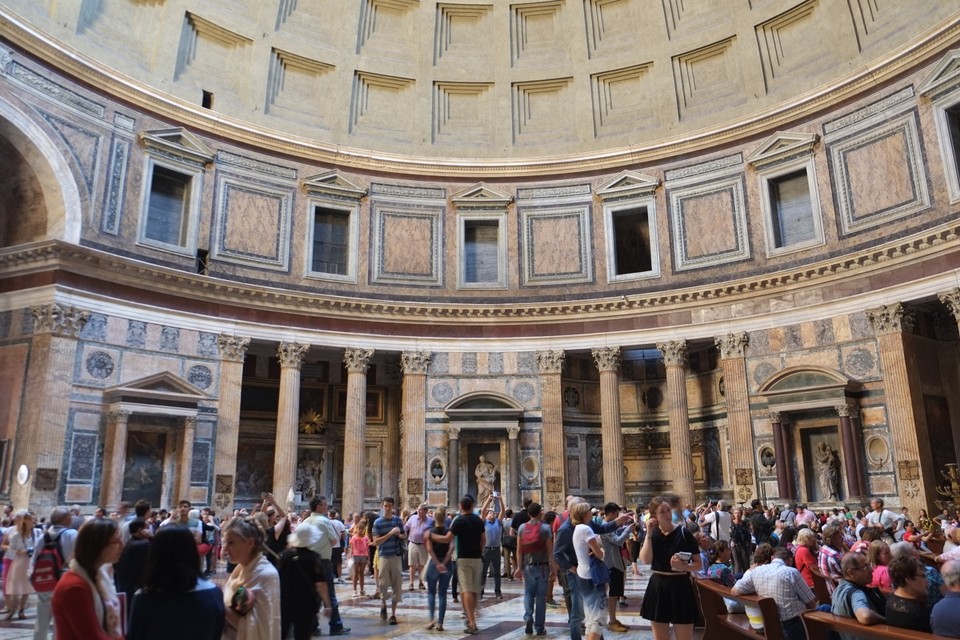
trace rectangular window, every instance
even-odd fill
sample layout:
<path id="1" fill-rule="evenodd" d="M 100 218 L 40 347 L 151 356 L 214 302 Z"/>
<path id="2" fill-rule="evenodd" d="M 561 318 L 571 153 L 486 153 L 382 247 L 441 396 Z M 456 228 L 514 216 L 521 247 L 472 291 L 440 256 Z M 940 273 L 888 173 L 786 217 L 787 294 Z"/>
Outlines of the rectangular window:
<path id="1" fill-rule="evenodd" d="M 144 234 L 145 239 L 169 245 L 184 247 L 187 243 L 188 212 L 190 208 L 191 176 L 155 164 L 152 169 L 151 183 Z"/>
<path id="2" fill-rule="evenodd" d="M 312 272 L 339 275 L 347 275 L 349 264 L 350 212 L 346 211 L 318 207 L 315 209 L 313 239 Z"/>
<path id="3" fill-rule="evenodd" d="M 815 240 L 817 236 L 806 168 L 795 172 L 769 179 L 768 183 L 773 239 L 775 248 L 783 248 Z"/>
<path id="4" fill-rule="evenodd" d="M 500 280 L 499 273 L 499 220 L 465 220 L 463 231 L 463 280 L 465 284 L 498 284 Z"/>
<path id="5" fill-rule="evenodd" d="M 954 163 L 954 169 L 957 174 L 955 177 L 960 179 L 960 171 L 957 169 L 960 168 L 960 103 L 944 110 L 949 133 L 950 142 L 952 147 L 952 156 Z"/>
<path id="6" fill-rule="evenodd" d="M 648 213 L 645 207 L 631 209 L 614 212 L 612 216 L 614 244 L 614 254 L 615 276 L 648 272 L 652 270 L 652 259 L 650 243 L 650 230 Z"/>

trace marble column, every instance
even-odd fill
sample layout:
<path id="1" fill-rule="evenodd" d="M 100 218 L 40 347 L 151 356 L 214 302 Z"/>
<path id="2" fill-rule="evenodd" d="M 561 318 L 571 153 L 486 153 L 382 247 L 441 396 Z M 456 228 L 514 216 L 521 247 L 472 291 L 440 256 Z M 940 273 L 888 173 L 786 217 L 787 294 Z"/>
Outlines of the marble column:
<path id="1" fill-rule="evenodd" d="M 106 420 L 106 426 L 103 457 L 104 463 L 101 496 L 100 502 L 108 511 L 117 509 L 121 501 L 124 471 L 126 459 L 127 437 L 127 425 L 131 411 L 109 411 L 104 416 Z"/>
<path id="2" fill-rule="evenodd" d="M 545 496 L 545 507 L 562 512 L 565 507 L 566 485 L 566 475 L 565 464 L 566 460 L 563 424 L 563 406 L 561 374 L 564 366 L 564 351 L 540 351 L 537 355 L 542 391 L 542 421 L 543 467 L 541 476 L 544 480 Z M 509 502 L 513 507 L 520 502 Z"/>
<path id="3" fill-rule="evenodd" d="M 619 398 L 619 369 L 621 356 L 619 347 L 593 348 L 592 355 L 600 373 L 601 427 L 603 466 L 604 501 L 623 505 L 625 501 L 623 450 Z"/>
<path id="4" fill-rule="evenodd" d="M 64 454 L 70 447 L 67 438 L 72 381 L 77 349 L 77 339 L 89 316 L 89 312 L 58 304 L 48 304 L 32 308 L 34 334 L 31 343 L 25 388 L 30 390 L 30 401 L 24 401 L 12 459 L 14 471 L 24 464 L 29 469 L 29 480 L 24 485 L 13 481 L 10 491 L 10 502 L 15 509 L 30 509 L 40 513 L 48 513 L 51 508 L 65 501 L 58 489 L 61 485 L 60 471 L 65 468 Z M 39 469 L 52 481 L 53 489 L 37 489 L 35 483 Z"/>
<path id="5" fill-rule="evenodd" d="M 452 426 L 448 426 L 448 451 L 447 472 L 448 494 L 448 512 L 453 513 L 457 513 L 460 497 L 459 448 L 460 431 L 459 427 Z"/>
<path id="6" fill-rule="evenodd" d="M 281 368 L 276 436 L 273 484 L 273 494 L 276 500 L 286 507 L 294 500 L 294 488 L 296 473 L 299 419 L 300 376 L 302 363 L 310 345 L 284 342 L 278 346 L 278 355 Z"/>
<path id="7" fill-rule="evenodd" d="M 677 340 L 656 345 L 658 349 L 663 355 L 666 368 L 667 408 L 670 427 L 671 462 L 674 492 L 685 501 L 695 504 L 696 500 L 693 475 L 693 469 L 686 382 L 688 348 L 685 341 Z"/>
<path id="8" fill-rule="evenodd" d="M 404 474 L 401 483 L 402 503 L 413 509 L 426 499 L 424 484 L 426 472 L 426 438 L 425 431 L 426 409 L 426 379 L 431 357 L 430 352 L 405 352 L 401 354 L 401 365 L 403 373 L 402 390 L 402 411 L 404 426 L 404 433 L 402 445 L 402 454 Z"/>
<path id="9" fill-rule="evenodd" d="M 244 361 L 250 338 L 219 334 L 217 342 L 221 359 L 219 381 L 214 468 L 214 495 L 213 502 L 221 511 L 232 511 L 234 498 L 240 416 L 240 407 Z"/>
<path id="10" fill-rule="evenodd" d="M 915 324 L 915 316 L 899 303 L 867 310 L 867 315 L 876 333 L 884 377 L 885 403 L 889 428 L 893 443 L 893 454 L 897 471 L 897 490 L 903 506 L 907 506 L 911 513 L 917 513 L 921 508 L 931 510 L 933 499 L 937 496 L 935 472 L 930 464 L 920 464 L 932 458 L 918 368 L 921 364 L 914 362 L 912 367 L 907 362 L 914 357 L 908 350 L 907 339 Z"/>
<path id="11" fill-rule="evenodd" d="M 193 416 L 183 417 L 183 427 L 179 444 L 179 453 L 178 457 L 174 499 L 178 502 L 182 500 L 191 500 L 190 489 L 193 455 L 197 417 Z"/>
<path id="12" fill-rule="evenodd" d="M 503 498 L 508 506 L 515 506 L 521 504 L 519 480 L 520 453 L 519 446 L 519 427 L 507 427 L 508 436 L 507 485 Z"/>
<path id="13" fill-rule="evenodd" d="M 715 342 L 720 351 L 724 399 L 726 408 L 729 439 L 728 453 L 734 482 L 734 494 L 737 502 L 748 502 L 754 496 L 758 495 L 757 491 L 751 418 L 750 413 L 748 383 L 745 359 L 745 350 L 749 342 L 747 333 L 739 332 L 715 338 Z"/>
<path id="14" fill-rule="evenodd" d="M 344 441 L 343 468 L 342 513 L 348 513 L 363 510 L 364 479 L 366 466 L 365 453 L 367 370 L 374 353 L 372 349 L 351 348 L 345 350 L 344 360 L 347 370 L 347 396 Z"/>
<path id="15" fill-rule="evenodd" d="M 787 439 L 785 435 L 785 430 L 782 421 L 782 413 L 773 410 L 770 415 L 773 436 L 776 466 L 776 472 L 778 492 L 778 498 L 782 500 L 789 500 L 795 498 L 791 489 L 791 484 L 789 480 L 790 474 L 790 470 L 788 466 L 788 456 Z"/>
<path id="16" fill-rule="evenodd" d="M 858 485 L 858 495 L 860 499 L 860 504 L 865 505 L 869 496 L 866 479 L 865 444 L 860 416 L 859 407 L 853 406 L 850 414 L 851 432 L 853 437 L 856 468 L 856 477 Z"/>
<path id="17" fill-rule="evenodd" d="M 856 445 L 854 439 L 853 427 L 850 418 L 852 407 L 845 402 L 834 407 L 840 418 L 840 432 L 842 447 L 844 475 L 847 488 L 845 499 L 857 499 L 860 495 L 860 491 L 856 459 Z"/>

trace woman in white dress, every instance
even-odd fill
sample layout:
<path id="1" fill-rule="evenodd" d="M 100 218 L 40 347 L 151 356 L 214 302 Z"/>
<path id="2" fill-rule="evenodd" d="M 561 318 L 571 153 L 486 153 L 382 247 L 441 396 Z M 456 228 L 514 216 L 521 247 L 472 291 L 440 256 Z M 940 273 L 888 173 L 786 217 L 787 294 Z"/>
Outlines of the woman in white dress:
<path id="1" fill-rule="evenodd" d="M 264 533 L 251 518 L 235 518 L 223 530 L 223 552 L 230 562 L 236 565 L 223 587 L 226 612 L 226 623 L 223 636 L 224 640 L 281 640 L 280 582 L 278 572 L 262 553 Z"/>
<path id="2" fill-rule="evenodd" d="M 6 587 L 7 621 L 16 617 L 22 620 L 26 617 L 24 611 L 27 599 L 34 591 L 28 577 L 28 570 L 35 543 L 33 534 L 35 521 L 32 514 L 24 512 L 20 521 L 10 538 L 7 554 L 12 556 Z"/>

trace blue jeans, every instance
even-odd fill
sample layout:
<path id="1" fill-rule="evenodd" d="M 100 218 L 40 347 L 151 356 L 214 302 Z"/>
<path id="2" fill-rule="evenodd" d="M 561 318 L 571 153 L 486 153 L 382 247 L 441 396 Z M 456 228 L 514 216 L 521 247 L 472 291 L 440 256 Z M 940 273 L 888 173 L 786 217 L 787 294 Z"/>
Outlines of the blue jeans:
<path id="1" fill-rule="evenodd" d="M 523 620 L 528 623 L 532 621 L 537 631 L 543 630 L 545 626 L 546 592 L 549 574 L 549 564 L 528 564 L 523 567 L 524 591 L 524 604 L 525 610 Z"/>
<path id="2" fill-rule="evenodd" d="M 427 571 L 428 603 L 429 619 L 433 621 L 437 597 L 439 594 L 439 610 L 438 623 L 442 625 L 445 618 L 447 591 L 451 580 L 456 571 L 456 567 L 455 562 L 451 561 L 446 564 L 447 571 L 443 573 L 439 572 L 434 563 L 429 561 Z"/>
<path id="3" fill-rule="evenodd" d="M 566 574 L 566 580 L 570 595 L 571 604 L 568 617 L 569 621 L 571 640 L 582 640 L 582 633 L 581 626 L 584 620 L 584 610 L 582 597 L 579 586 L 579 578 L 575 574 L 567 572 Z"/>
<path id="4" fill-rule="evenodd" d="M 329 624 L 331 632 L 336 632 L 343 628 L 343 624 L 339 612 L 339 603 L 335 591 L 334 578 L 332 562 L 328 559 L 321 558 L 319 562 L 319 566 L 328 588 L 331 606 L 331 615 L 329 619 Z"/>
<path id="5" fill-rule="evenodd" d="M 607 585 L 603 584 L 598 586 L 594 585 L 591 579 L 584 579 L 578 576 L 576 581 L 583 607 L 587 633 L 601 634 L 608 621 L 607 599 L 606 590 Z"/>

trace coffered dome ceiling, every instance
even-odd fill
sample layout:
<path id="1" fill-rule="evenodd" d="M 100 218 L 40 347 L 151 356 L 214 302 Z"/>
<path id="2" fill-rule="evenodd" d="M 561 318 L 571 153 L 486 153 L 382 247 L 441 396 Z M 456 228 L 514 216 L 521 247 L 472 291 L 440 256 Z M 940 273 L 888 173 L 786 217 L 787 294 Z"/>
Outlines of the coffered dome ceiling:
<path id="1" fill-rule="evenodd" d="M 68 4 L 51 0 L 7 0 L 10 38 L 44 42 L 45 55 L 60 66 L 73 66 L 132 101 L 175 119 L 238 138 L 238 130 L 262 147 L 289 145 L 339 163 L 442 173 L 444 165 L 468 165 L 506 173 L 527 171 L 531 165 L 564 169 L 572 160 L 583 166 L 607 167 L 690 151 L 777 128 L 894 77 L 957 21 L 955 2 L 898 0 L 728 0 L 722 3 L 663 0 L 422 1 L 416 0 L 88 0 Z"/>

